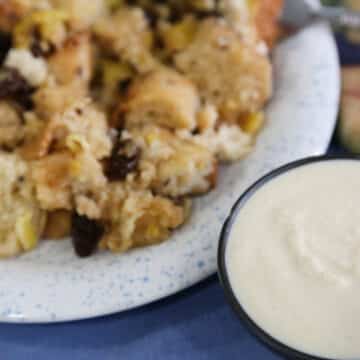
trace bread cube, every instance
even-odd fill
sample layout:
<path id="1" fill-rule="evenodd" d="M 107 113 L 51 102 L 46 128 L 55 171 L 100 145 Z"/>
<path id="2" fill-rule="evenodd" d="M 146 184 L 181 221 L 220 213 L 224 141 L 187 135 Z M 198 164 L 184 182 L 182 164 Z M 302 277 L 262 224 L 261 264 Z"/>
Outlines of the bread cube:
<path id="1" fill-rule="evenodd" d="M 8 149 L 12 149 L 16 147 L 22 140 L 24 136 L 24 129 L 23 125 L 22 120 L 16 108 L 9 103 L 10 102 L 2 101 L 0 103 L 0 147 Z"/>
<path id="2" fill-rule="evenodd" d="M 195 87 L 186 78 L 174 71 L 166 69 L 159 69 L 141 78 L 136 80 L 129 90 L 127 100 L 123 106 L 127 126 L 132 127 L 145 124 L 154 124 L 163 126 L 172 129 L 194 129 L 196 126 L 196 115 L 200 105 L 200 101 Z"/>
<path id="3" fill-rule="evenodd" d="M 154 126 L 148 126 L 141 129 L 134 129 L 130 134 L 131 138 L 142 150 L 141 162 L 148 162 L 156 168 L 150 186 L 155 192 L 159 194 L 176 198 L 186 195 L 190 195 L 206 193 L 215 185 L 217 174 L 217 162 L 210 150 L 203 146 L 197 144 L 189 139 L 182 139 L 176 136 L 171 132 L 162 128 Z"/>
<path id="4" fill-rule="evenodd" d="M 196 84 L 202 97 L 217 106 L 221 119 L 236 122 L 242 114 L 257 112 L 264 106 L 271 95 L 272 89 L 272 78 L 271 65 L 269 59 L 258 51 L 257 47 L 244 43 L 236 32 L 222 21 L 213 19 L 203 21 L 193 43 L 175 57 L 176 67 Z"/>
<path id="5" fill-rule="evenodd" d="M 271 49 L 276 42 L 280 34 L 280 25 L 278 21 L 282 11 L 284 4 L 284 0 L 253 0 L 252 10 L 255 21 L 256 27 L 258 31 L 260 38 L 264 40 Z"/>
<path id="6" fill-rule="evenodd" d="M 78 82 L 87 88 L 92 77 L 93 65 L 93 55 L 90 40 L 90 34 L 86 31 L 81 33 L 77 33 L 66 40 L 62 48 L 59 49 L 54 55 L 49 58 L 48 63 L 50 72 L 54 75 L 57 82 L 61 85 L 67 85 L 74 82 Z"/>
<path id="7" fill-rule="evenodd" d="M 104 217 L 109 223 L 108 231 L 104 236 L 100 245 L 103 248 L 108 248 L 112 251 L 117 252 L 123 252 L 135 247 L 152 245 L 160 243 L 169 238 L 170 235 L 173 230 L 183 224 L 186 219 L 188 210 L 185 205 L 177 205 L 169 199 L 159 196 L 155 196 L 149 191 L 124 191 L 121 184 L 112 184 L 110 190 L 107 206 Z"/>
<path id="8" fill-rule="evenodd" d="M 78 214 L 86 216 L 91 219 L 98 219 L 101 215 L 103 201 L 106 196 L 106 187 L 107 181 L 102 171 L 101 164 L 88 153 L 80 151 L 79 153 L 62 151 L 52 154 L 45 157 L 32 163 L 31 175 L 35 186 L 37 199 L 43 209 L 50 211 L 61 210 L 76 210 Z"/>
<path id="9" fill-rule="evenodd" d="M 44 228 L 46 217 L 45 213 L 41 210 L 33 194 L 33 186 L 29 178 L 27 165 L 17 155 L 0 152 L 0 177 L 1 181 L 0 194 L 0 257 L 10 257 L 35 248 L 42 233 Z"/>
<path id="10" fill-rule="evenodd" d="M 139 72 L 144 73 L 149 71 L 159 64 L 157 62 L 150 52 L 153 42 L 152 33 L 148 25 L 148 22 L 142 8 L 137 8 L 122 7 L 110 18 L 104 18 L 99 20 L 94 27 L 94 33 L 98 42 L 103 48 L 106 53 L 119 57 L 124 61 L 130 62 Z"/>
<path id="11" fill-rule="evenodd" d="M 50 3 L 55 7 L 64 11 L 69 15 L 71 26 L 76 29 L 82 29 L 91 26 L 99 17 L 107 15 L 108 11 L 107 1 L 101 0 L 49 0 Z"/>
<path id="12" fill-rule="evenodd" d="M 53 102 L 49 108 L 47 113 L 51 114 L 51 110 L 57 111 L 59 105 L 62 111 L 53 113 L 48 121 L 46 121 L 43 129 L 36 138 L 32 139 L 29 143 L 25 144 L 21 154 L 28 159 L 34 159 L 44 157 L 47 153 L 52 145 L 58 150 L 62 150 L 66 147 L 66 143 L 68 136 L 76 136 L 79 140 L 96 159 L 102 159 L 108 156 L 111 151 L 111 140 L 109 136 L 105 114 L 94 106 L 90 99 L 84 98 L 76 101 L 69 107 L 62 108 L 62 102 L 53 104 Z"/>

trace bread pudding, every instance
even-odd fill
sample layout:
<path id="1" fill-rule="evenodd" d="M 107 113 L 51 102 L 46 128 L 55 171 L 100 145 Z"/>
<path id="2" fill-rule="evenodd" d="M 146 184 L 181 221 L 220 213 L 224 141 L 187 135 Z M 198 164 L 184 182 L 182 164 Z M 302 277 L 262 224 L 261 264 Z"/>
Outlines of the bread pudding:
<path id="1" fill-rule="evenodd" d="M 152 0 L 0 0 L 0 257 L 11 257 L 34 249 L 43 240 L 72 238 L 75 252 L 81 257 L 89 256 L 98 250 L 124 252 L 132 248 L 156 244 L 168 240 L 172 232 L 184 224 L 190 216 L 193 198 L 213 190 L 221 173 L 218 164 L 239 161 L 250 152 L 265 120 L 264 109 L 272 94 L 272 70 L 270 54 L 279 34 L 277 20 L 282 8 L 282 0 L 178 0 L 158 1 Z"/>

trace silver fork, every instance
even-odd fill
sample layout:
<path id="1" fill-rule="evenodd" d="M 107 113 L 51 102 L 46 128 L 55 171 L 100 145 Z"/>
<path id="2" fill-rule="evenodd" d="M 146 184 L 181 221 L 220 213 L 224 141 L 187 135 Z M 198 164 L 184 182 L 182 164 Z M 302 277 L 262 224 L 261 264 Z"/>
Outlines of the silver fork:
<path id="1" fill-rule="evenodd" d="M 360 12 L 353 11 L 340 6 L 321 6 L 319 1 L 315 0 L 285 0 L 285 6 L 281 18 L 281 22 L 291 27 L 298 28 L 304 27 L 313 21 L 320 19 L 329 21 L 333 25 L 346 27 L 356 29 L 360 29 Z"/>

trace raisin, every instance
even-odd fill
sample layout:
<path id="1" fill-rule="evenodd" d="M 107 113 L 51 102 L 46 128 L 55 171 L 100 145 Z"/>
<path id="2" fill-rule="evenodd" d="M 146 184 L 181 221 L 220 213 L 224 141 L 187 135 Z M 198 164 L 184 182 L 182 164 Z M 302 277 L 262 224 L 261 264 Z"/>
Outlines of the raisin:
<path id="1" fill-rule="evenodd" d="M 35 41 L 34 41 L 31 43 L 30 50 L 33 55 L 33 56 L 37 58 L 42 56 L 43 55 L 43 51 L 40 43 Z"/>
<path id="2" fill-rule="evenodd" d="M 193 136 L 199 135 L 200 133 L 200 132 L 199 128 L 196 128 L 192 130 L 191 133 Z"/>
<path id="3" fill-rule="evenodd" d="M 124 141 L 117 141 L 114 146 L 112 153 L 109 160 L 105 171 L 107 178 L 111 181 L 119 181 L 124 180 L 129 173 L 136 171 L 140 157 L 140 150 L 129 140 Z"/>
<path id="4" fill-rule="evenodd" d="M 195 12 L 195 15 L 198 20 L 202 20 L 207 18 L 210 17 L 217 17 L 217 18 L 222 16 L 222 14 L 216 10 L 212 11 L 211 11 L 200 10 Z"/>
<path id="5" fill-rule="evenodd" d="M 126 93 L 130 86 L 132 82 L 132 79 L 130 78 L 126 79 L 125 79 L 118 82 L 118 91 L 121 95 L 122 94 Z"/>
<path id="6" fill-rule="evenodd" d="M 54 54 L 54 53 L 56 49 L 54 45 L 50 43 L 43 40 L 41 35 L 41 31 L 39 27 L 40 26 L 35 26 L 33 30 L 32 31 L 32 39 L 30 47 L 30 49 L 34 57 L 46 57 L 51 55 Z"/>
<path id="7" fill-rule="evenodd" d="M 71 226 L 72 240 L 73 246 L 76 253 L 79 257 L 87 257 L 93 254 L 96 249 L 98 245 L 100 240 L 104 233 L 104 227 L 96 221 L 92 220 L 85 216 L 78 215 L 75 212 L 72 216 Z"/>
<path id="8" fill-rule="evenodd" d="M 148 20 L 149 24 L 151 28 L 155 28 L 156 25 L 159 19 L 159 15 L 152 9 L 148 9 L 150 10 L 146 11 L 146 16 Z"/>
<path id="9" fill-rule="evenodd" d="M 122 108 L 121 107 L 117 107 L 113 112 L 109 120 L 109 126 L 116 129 L 118 133 L 122 133 L 120 132 L 124 129 L 125 123 L 125 116 Z"/>
<path id="10" fill-rule="evenodd" d="M 14 100 L 24 107 L 28 110 L 33 107 L 31 96 L 34 90 L 26 80 L 16 69 L 9 68 L 5 68 L 0 71 L 0 99 L 9 98 Z"/>
<path id="11" fill-rule="evenodd" d="M 33 40 L 31 44 L 30 49 L 34 57 L 48 57 L 54 54 L 56 50 L 55 46 L 52 44 L 46 44 L 39 41 Z"/>
<path id="12" fill-rule="evenodd" d="M 3 64 L 8 52 L 12 46 L 12 39 L 10 34 L 0 32 L 0 64 Z"/>

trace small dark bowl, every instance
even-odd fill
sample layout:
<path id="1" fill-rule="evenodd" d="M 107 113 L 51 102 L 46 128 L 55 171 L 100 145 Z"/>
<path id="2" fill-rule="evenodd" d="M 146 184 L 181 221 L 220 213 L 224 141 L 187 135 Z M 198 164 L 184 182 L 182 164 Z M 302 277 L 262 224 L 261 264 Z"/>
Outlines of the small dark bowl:
<path id="1" fill-rule="evenodd" d="M 271 172 L 264 176 L 245 191 L 237 201 L 231 210 L 229 215 L 222 228 L 218 250 L 218 274 L 227 299 L 231 306 L 242 322 L 247 328 L 252 335 L 253 335 L 272 351 L 286 359 L 297 360 L 335 360 L 337 359 L 323 358 L 309 355 L 298 351 L 287 346 L 274 338 L 255 323 L 246 312 L 233 292 L 227 271 L 225 257 L 227 243 L 232 226 L 238 214 L 241 209 L 256 191 L 262 187 L 262 186 L 278 176 L 283 174 L 289 171 L 309 164 L 337 160 L 360 160 L 360 157 L 350 156 L 337 156 L 325 155 L 323 156 L 311 157 L 290 163 Z"/>

